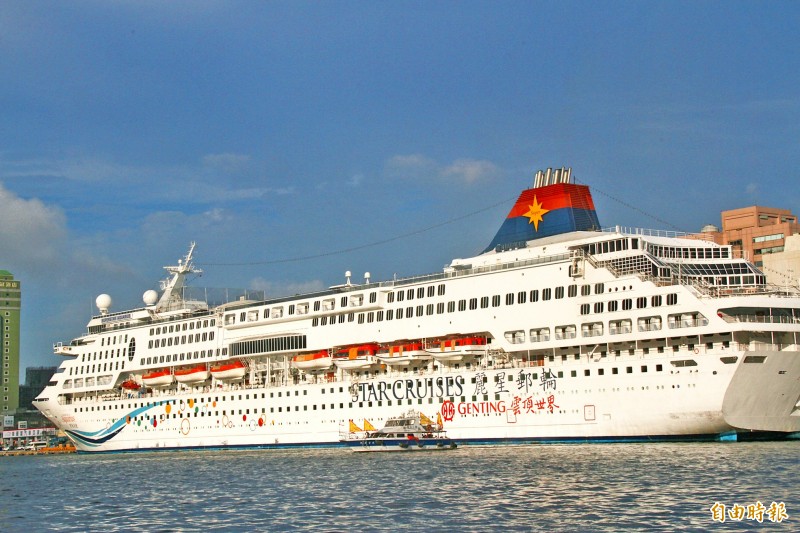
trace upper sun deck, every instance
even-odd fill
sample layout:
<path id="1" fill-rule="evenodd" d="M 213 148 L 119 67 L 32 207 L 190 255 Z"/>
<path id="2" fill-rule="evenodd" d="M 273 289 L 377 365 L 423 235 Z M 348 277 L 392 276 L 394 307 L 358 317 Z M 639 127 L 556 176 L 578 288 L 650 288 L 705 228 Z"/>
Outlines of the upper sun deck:
<path id="1" fill-rule="evenodd" d="M 169 308 L 160 311 L 154 306 L 141 307 L 123 311 L 113 312 L 106 312 L 92 316 L 87 326 L 89 334 L 105 331 L 128 328 L 142 325 L 173 321 L 185 318 L 212 314 L 214 309 L 265 301 L 265 291 L 257 290 L 184 286 L 174 292 L 181 297 L 173 299 Z"/>
<path id="2" fill-rule="evenodd" d="M 729 262 L 729 270 L 699 270 L 697 265 L 687 261 L 678 269 L 667 259 L 663 261 L 651 256 L 656 263 L 645 261 L 647 249 L 620 246 L 620 253 L 614 253 L 614 260 L 597 248 L 604 242 L 618 242 L 623 238 L 638 238 L 636 234 L 601 232 L 577 232 L 570 238 L 565 235 L 555 236 L 528 249 L 499 252 L 494 251 L 471 258 L 455 260 L 441 272 L 367 283 L 349 283 L 306 294 L 266 298 L 263 292 L 238 289 L 213 289 L 185 286 L 179 292 L 188 301 L 203 302 L 203 305 L 167 313 L 155 313 L 147 307 L 92 317 L 90 333 L 123 329 L 142 324 L 152 324 L 221 313 L 236 308 L 245 308 L 322 300 L 343 293 L 387 292 L 397 288 L 508 270 L 584 260 L 598 268 L 606 268 L 615 276 L 635 275 L 659 286 L 684 285 L 692 287 L 698 295 L 718 297 L 761 294 L 794 296 L 798 294 L 756 282 L 757 269 L 745 261 L 711 253 L 709 259 Z M 753 280 L 732 279 L 723 283 L 719 280 L 724 276 L 737 276 L 741 279 L 743 274 L 753 276 Z M 697 242 L 696 250 L 704 250 L 703 241 L 686 240 L 690 243 Z M 717 245 L 708 249 L 728 249 Z M 653 264 L 658 265 L 654 272 Z"/>

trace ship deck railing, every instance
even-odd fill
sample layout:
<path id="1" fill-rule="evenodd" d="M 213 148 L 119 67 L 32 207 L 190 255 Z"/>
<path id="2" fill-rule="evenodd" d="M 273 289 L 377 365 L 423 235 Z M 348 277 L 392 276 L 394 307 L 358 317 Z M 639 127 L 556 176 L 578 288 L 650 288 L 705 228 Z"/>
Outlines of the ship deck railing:
<path id="1" fill-rule="evenodd" d="M 265 299 L 262 292 L 261 298 L 255 297 L 251 298 L 246 296 L 244 301 L 230 297 L 222 303 L 213 302 L 207 299 L 209 311 L 200 314 L 212 314 L 211 309 L 228 304 L 234 304 L 238 301 L 242 301 L 244 305 L 276 304 L 296 300 L 300 298 L 307 299 L 319 298 L 344 291 L 352 291 L 394 287 L 486 273 L 514 269 L 528 266 L 558 262 L 568 261 L 575 255 L 571 253 L 561 253 L 547 256 L 476 267 L 446 267 L 445 272 L 398 278 L 371 283 L 345 285 L 320 291 L 299 295 L 283 296 Z M 196 301 L 199 292 L 212 290 L 216 291 L 227 290 L 241 291 L 241 289 L 206 289 L 199 287 L 186 287 L 185 290 L 189 290 Z M 176 320 L 182 317 L 169 317 L 164 320 Z M 237 292 L 234 296 L 242 296 Z M 114 327 L 109 325 L 109 330 Z"/>
<path id="2" fill-rule="evenodd" d="M 722 319 L 729 323 L 753 323 L 776 324 L 800 324 L 800 317 L 781 315 L 774 316 L 756 315 L 734 315 L 722 314 Z"/>
<path id="3" fill-rule="evenodd" d="M 148 325 L 185 319 L 187 315 L 200 317 L 214 315 L 222 309 L 240 302 L 242 307 L 265 304 L 270 305 L 302 299 L 315 299 L 346 291 L 378 289 L 394 287 L 519 268 L 533 265 L 567 261 L 574 257 L 574 252 L 557 254 L 548 256 L 477 267 L 446 267 L 444 272 L 400 278 L 372 283 L 344 285 L 301 295 L 285 296 L 267 299 L 263 291 L 250 291 L 242 289 L 191 287 L 184 287 L 181 296 L 184 305 L 177 303 L 170 304 L 169 312 L 184 309 L 186 313 L 173 314 L 162 317 L 150 312 L 151 308 L 142 307 L 118 312 L 92 316 L 92 320 L 101 320 L 103 324 L 89 327 L 89 333 L 130 328 L 131 321 L 125 319 L 134 314 L 143 315 L 147 311 L 149 315 Z"/>
<path id="4" fill-rule="evenodd" d="M 266 299 L 262 291 L 260 294 L 246 292 L 242 294 L 242 289 L 220 289 L 196 287 L 185 287 L 184 299 L 195 304 L 203 303 L 197 296 L 199 292 L 205 295 L 207 307 L 202 309 L 198 304 L 186 309 L 187 314 L 198 317 L 215 315 L 226 306 L 241 302 L 242 307 L 257 305 L 271 305 L 303 299 L 316 299 L 347 291 L 382 289 L 441 280 L 514 269 L 529 266 L 568 261 L 577 256 L 574 252 L 555 254 L 547 256 L 476 267 L 463 266 L 446 267 L 445 272 L 400 278 L 372 283 L 345 285 L 311 293 Z M 163 317 L 151 313 L 148 323 L 152 324 L 180 320 L 186 318 L 186 314 L 175 314 Z M 104 331 L 109 331 L 129 328 L 131 323 L 124 321 L 106 323 L 97 327 Z M 107 315 L 98 315 L 91 318 L 98 319 L 127 315 L 148 310 L 148 308 L 137 308 Z M 220 304 L 208 297 L 209 291 L 223 291 L 226 296 Z"/>
<path id="5" fill-rule="evenodd" d="M 800 297 L 800 291 L 793 287 L 786 288 L 773 285 L 719 286 L 711 285 L 704 280 L 694 278 L 673 276 L 669 278 L 640 273 L 636 275 L 643 281 L 649 281 L 658 286 L 674 286 L 678 285 L 687 287 L 695 291 L 698 296 L 703 297 L 720 298 L 744 296 L 764 296 L 794 298 Z M 606 264 L 602 266 L 607 268 Z M 613 273 L 613 269 L 609 268 Z"/>
<path id="6" fill-rule="evenodd" d="M 680 231 L 641 228 L 617 226 L 602 228 L 601 231 L 605 233 L 620 233 L 630 235 L 635 235 L 670 238 L 679 238 L 690 237 L 694 239 L 699 239 L 714 242 L 713 236 L 707 233 L 697 232 L 693 233 Z"/>
<path id="7" fill-rule="evenodd" d="M 690 328 L 707 326 L 709 324 L 709 320 L 706 318 L 698 318 L 696 319 L 683 319 L 671 321 L 671 319 L 668 323 L 668 328 L 671 329 Z"/>

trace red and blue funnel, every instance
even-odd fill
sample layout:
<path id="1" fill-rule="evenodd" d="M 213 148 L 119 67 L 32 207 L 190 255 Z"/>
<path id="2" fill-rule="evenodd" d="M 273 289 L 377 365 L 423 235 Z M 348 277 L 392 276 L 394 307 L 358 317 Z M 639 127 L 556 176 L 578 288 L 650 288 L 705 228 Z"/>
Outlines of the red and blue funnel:
<path id="1" fill-rule="evenodd" d="M 536 187 L 523 191 L 492 241 L 483 253 L 494 249 L 499 251 L 524 247 L 526 242 L 565 233 L 577 231 L 596 231 L 600 229 L 599 222 L 588 186 L 569 183 L 570 169 L 557 170 L 552 173 L 549 168 L 546 175 L 540 171 L 537 175 Z"/>

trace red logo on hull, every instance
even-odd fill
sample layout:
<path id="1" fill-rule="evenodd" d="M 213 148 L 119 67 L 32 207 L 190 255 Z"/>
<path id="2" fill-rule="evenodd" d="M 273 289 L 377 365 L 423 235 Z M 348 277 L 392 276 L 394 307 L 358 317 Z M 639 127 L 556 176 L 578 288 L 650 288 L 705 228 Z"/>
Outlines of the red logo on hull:
<path id="1" fill-rule="evenodd" d="M 455 415 L 456 411 L 454 403 L 450 401 L 445 401 L 442 405 L 441 410 L 441 414 L 445 421 L 452 421 Z"/>

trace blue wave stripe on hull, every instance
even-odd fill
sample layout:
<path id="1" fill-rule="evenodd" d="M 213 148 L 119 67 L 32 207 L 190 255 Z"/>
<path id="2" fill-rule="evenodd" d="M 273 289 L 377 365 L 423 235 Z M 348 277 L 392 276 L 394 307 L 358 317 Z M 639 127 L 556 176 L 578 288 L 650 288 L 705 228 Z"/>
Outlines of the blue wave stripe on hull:
<path id="1" fill-rule="evenodd" d="M 98 438 L 94 438 L 81 435 L 75 431 L 65 430 L 65 433 L 73 439 L 87 446 L 95 447 L 100 445 L 115 437 L 118 433 L 122 431 L 123 427 L 120 427 L 115 431 Z"/>
<path id="2" fill-rule="evenodd" d="M 87 444 L 96 442 L 100 443 L 105 442 L 119 433 L 124 427 L 127 422 L 128 417 L 133 418 L 159 405 L 161 403 L 153 405 L 145 406 L 136 409 L 116 420 L 113 424 L 106 428 L 91 432 L 76 430 L 66 430 L 66 433 L 72 435 L 77 439 Z"/>

